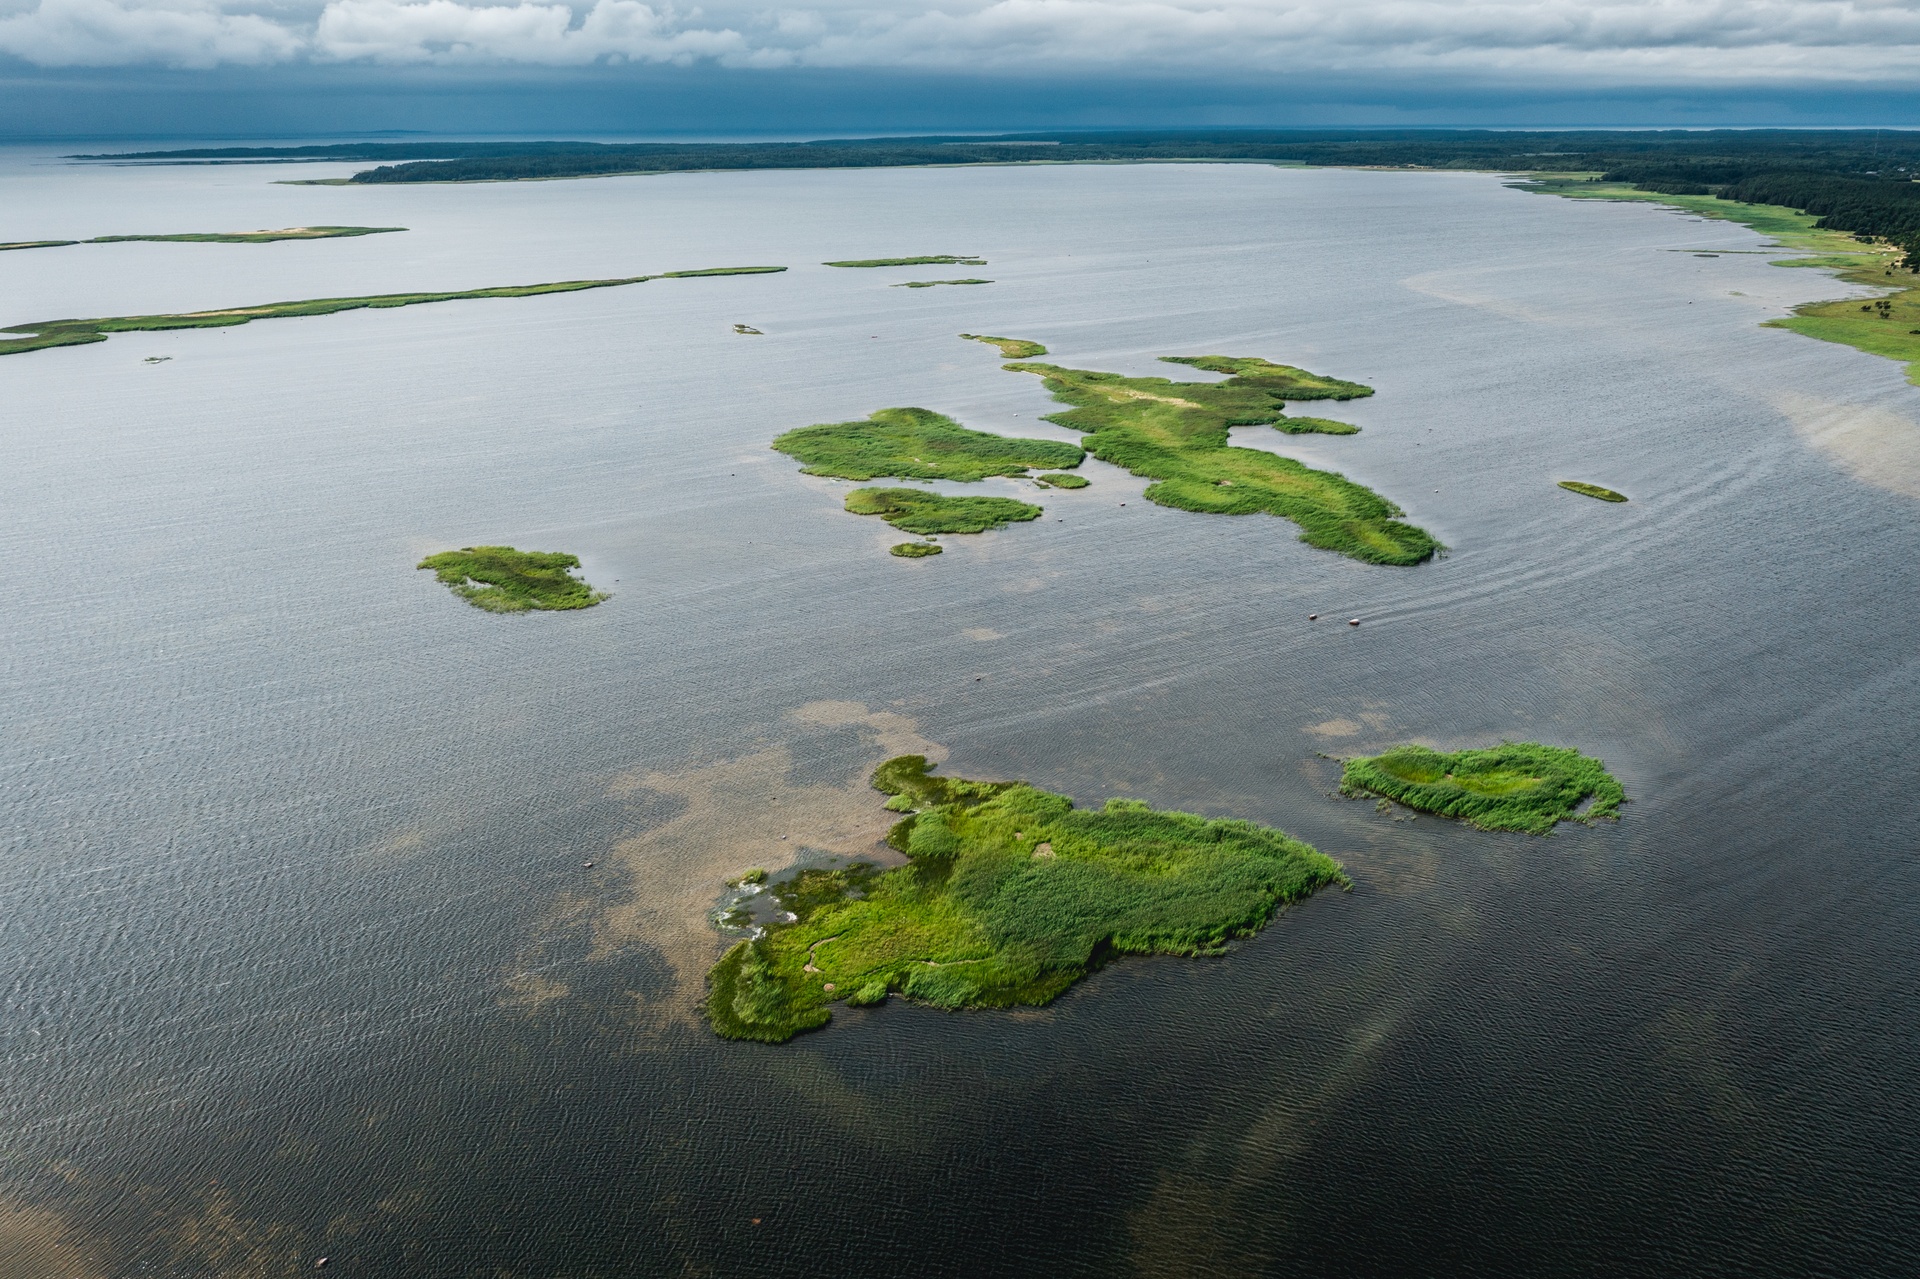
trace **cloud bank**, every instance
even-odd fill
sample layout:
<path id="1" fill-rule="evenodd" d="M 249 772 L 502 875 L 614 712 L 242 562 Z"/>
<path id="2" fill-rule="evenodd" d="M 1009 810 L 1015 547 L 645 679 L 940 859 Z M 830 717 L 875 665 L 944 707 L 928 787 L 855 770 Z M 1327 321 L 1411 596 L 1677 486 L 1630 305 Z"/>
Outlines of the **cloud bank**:
<path id="1" fill-rule="evenodd" d="M 685 9 L 633 0 L 488 4 L 451 0 L 344 0 L 223 3 L 219 0 L 0 0 L 0 53 L 43 67 L 157 66 L 178 68 L 326 64 L 566 67 L 628 62 L 779 68 L 885 68 L 979 72 L 1130 70 L 1288 77 L 1303 73 L 1455 75 L 1520 83 L 1829 85 L 1909 83 L 1920 71 L 1920 5 L 1913 0 L 1228 0 L 960 0 L 934 7 L 925 0 L 888 4 L 844 0 L 787 8 L 737 4 Z"/>

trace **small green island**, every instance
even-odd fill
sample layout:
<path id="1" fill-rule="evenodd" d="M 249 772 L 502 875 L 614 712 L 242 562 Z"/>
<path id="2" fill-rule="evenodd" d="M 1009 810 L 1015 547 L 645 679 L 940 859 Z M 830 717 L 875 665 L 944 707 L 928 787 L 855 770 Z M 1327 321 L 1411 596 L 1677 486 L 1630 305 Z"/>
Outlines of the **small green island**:
<path id="1" fill-rule="evenodd" d="M 800 460 L 804 474 L 863 481 L 884 477 L 905 479 L 975 481 L 991 476 L 1019 477 L 1034 469 L 1074 468 L 1084 460 L 1085 450 L 1068 442 L 1010 437 L 967 429 L 948 417 L 924 408 L 880 409 L 862 421 L 816 425 L 789 431 L 774 439 L 771 448 Z"/>
<path id="2" fill-rule="evenodd" d="M 1327 419 L 1285 416 L 1287 401 L 1359 398 L 1373 394 L 1370 387 L 1257 358 L 1212 355 L 1162 358 L 1168 362 L 1231 375 L 1223 382 L 1199 383 L 1072 369 L 1050 364 L 1014 362 L 1004 368 L 1039 375 L 1055 398 L 1075 407 L 1045 419 L 1080 432 L 1089 454 L 1153 481 L 1143 495 L 1158 504 L 1195 512 L 1241 515 L 1263 512 L 1291 520 L 1302 528 L 1301 541 L 1369 563 L 1402 566 L 1423 563 L 1444 549 L 1427 531 L 1400 521 L 1401 508 L 1376 493 L 1339 475 L 1267 451 L 1230 446 L 1230 430 L 1238 426 L 1263 425 L 1288 433 L 1352 434 L 1357 428 Z"/>
<path id="3" fill-rule="evenodd" d="M 940 285 L 986 285 L 995 282 L 991 280 L 975 278 L 928 281 L 912 281 L 895 284 L 889 287 L 918 289 L 934 287 Z"/>
<path id="4" fill-rule="evenodd" d="M 942 553 L 943 548 L 935 543 L 923 541 L 902 543 L 890 547 L 890 555 L 907 559 L 931 557 Z"/>
<path id="5" fill-rule="evenodd" d="M 568 553 L 523 551 L 507 546 L 476 546 L 427 556 L 416 568 L 435 571 L 438 580 L 475 607 L 495 613 L 515 613 L 536 610 L 573 610 L 591 607 L 611 597 L 609 593 L 597 591 L 573 573 L 581 565 L 578 557 Z"/>
<path id="6" fill-rule="evenodd" d="M 14 338 L 0 338 L 0 355 L 25 353 L 36 350 L 105 341 L 110 333 L 230 327 L 261 319 L 324 315 L 359 309 L 380 309 L 452 301 L 527 297 L 638 284 L 656 280 L 778 273 L 788 269 L 781 266 L 754 266 L 681 271 L 631 277 L 571 281 L 434 293 L 414 293 L 314 299 L 190 313 L 60 320 L 23 324 L 0 329 L 0 333 L 28 335 Z"/>
<path id="7" fill-rule="evenodd" d="M 1573 749 L 1528 742 L 1506 742 L 1496 747 L 1448 754 L 1417 745 L 1400 745 L 1375 756 L 1345 760 L 1341 790 L 1350 796 L 1373 795 L 1422 811 L 1457 819 L 1484 830 L 1548 834 L 1562 821 L 1617 820 L 1626 793 L 1602 762 Z"/>
<path id="8" fill-rule="evenodd" d="M 1046 473 L 1032 477 L 1040 484 L 1064 490 L 1074 490 L 1088 487 L 1090 482 L 1085 476 L 1068 473 Z"/>
<path id="9" fill-rule="evenodd" d="M 840 268 L 872 268 L 926 265 L 986 265 L 986 259 L 971 255 L 929 255 L 910 257 L 836 261 L 824 262 L 824 266 Z"/>
<path id="10" fill-rule="evenodd" d="M 1043 514 L 1043 507 L 1007 498 L 945 495 L 918 489 L 900 488 L 859 488 L 847 494 L 844 509 L 853 514 L 878 516 L 897 529 L 921 535 L 982 533 L 1014 523 L 1033 521 Z M 893 554 L 908 554 L 895 547 Z"/>
<path id="11" fill-rule="evenodd" d="M 971 334 L 959 334 L 962 339 L 989 344 L 999 349 L 1003 357 L 1010 360 L 1027 360 L 1048 354 L 1048 349 L 1040 343 L 1027 340 Z"/>
<path id="12" fill-rule="evenodd" d="M 246 232 L 157 234 L 149 235 L 110 235 L 81 240 L 48 240 L 0 243 L 0 251 L 92 244 L 139 242 L 182 243 L 265 243 L 279 241 L 336 238 L 403 232 L 409 228 L 403 227 L 308 226 Z"/>
<path id="13" fill-rule="evenodd" d="M 926 758 L 909 754 L 884 763 L 872 783 L 904 817 L 887 837 L 908 863 L 886 871 L 870 865 L 803 869 L 773 881 L 748 875 L 736 887 L 752 895 L 769 894 L 780 908 L 777 917 L 728 950 L 710 973 L 708 1018 L 722 1037 L 778 1043 L 828 1022 L 834 1002 L 855 1006 L 879 1004 L 891 993 L 948 1010 L 1047 1004 L 1110 956 L 1133 954 L 1214 955 L 1267 925 L 1281 907 L 1347 880 L 1338 863 L 1278 830 L 1244 821 L 1157 810 L 1138 800 L 1111 799 L 1101 809 L 1077 810 L 1069 798 L 1017 782 L 982 782 L 931 776 Z M 737 907 L 723 922 L 745 928 L 750 915 Z"/>
<path id="14" fill-rule="evenodd" d="M 1574 493 L 1613 503 L 1624 503 L 1629 500 L 1626 496 L 1608 488 L 1580 481 L 1563 480 L 1557 482 L 1558 486 Z"/>

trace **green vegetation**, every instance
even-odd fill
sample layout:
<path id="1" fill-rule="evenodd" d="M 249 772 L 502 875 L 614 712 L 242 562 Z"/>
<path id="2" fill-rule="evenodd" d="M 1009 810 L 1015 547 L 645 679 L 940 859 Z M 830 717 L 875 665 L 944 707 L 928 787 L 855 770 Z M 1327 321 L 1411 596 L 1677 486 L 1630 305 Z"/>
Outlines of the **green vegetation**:
<path id="1" fill-rule="evenodd" d="M 864 260 L 851 260 L 827 262 L 822 265 L 840 268 L 870 268 L 921 265 L 986 265 L 986 259 L 968 255 L 932 255 L 926 256 Z"/>
<path id="2" fill-rule="evenodd" d="M 1152 809 L 1138 800 L 1114 799 L 1098 810 L 1077 811 L 1069 798 L 1016 782 L 986 783 L 930 776 L 924 756 L 902 756 L 880 766 L 872 784 L 891 797 L 886 807 L 907 814 L 888 839 L 909 863 L 884 872 L 870 866 L 801 871 L 769 889 L 794 918 L 732 947 L 712 970 L 708 1009 L 714 1030 L 729 1038 L 779 1042 L 825 1023 L 836 999 L 857 1006 L 879 1003 L 891 992 L 947 1009 L 1046 1004 L 1109 956 L 1128 954 L 1218 955 L 1231 939 L 1261 930 L 1280 907 L 1346 878 L 1336 862 L 1282 832 L 1248 822 Z"/>
<path id="3" fill-rule="evenodd" d="M 744 324 L 735 324 L 732 329 L 736 334 L 747 335 L 763 335 L 762 331 L 754 327 Z"/>
<path id="4" fill-rule="evenodd" d="M 951 496 L 916 489 L 894 488 L 865 488 L 852 491 L 845 500 L 845 510 L 856 515 L 878 515 L 892 526 L 914 534 L 973 534 L 996 529 L 1011 523 L 1032 521 L 1044 513 L 1041 507 L 1007 498 Z"/>
<path id="5" fill-rule="evenodd" d="M 424 559 L 416 568 L 434 570 L 438 579 L 474 606 L 491 612 L 508 613 L 536 610 L 570 610 L 590 607 L 610 597 L 571 574 L 581 563 L 575 555 L 555 552 L 523 552 L 507 546 L 480 546 L 435 554 Z"/>
<path id="6" fill-rule="evenodd" d="M 103 341 L 114 332 L 230 327 L 260 319 L 321 315 L 364 308 L 388 308 L 448 301 L 524 297 L 644 283 L 653 280 L 782 272 L 785 266 L 704 269 L 643 276 L 489 288 L 455 292 L 399 294 L 305 300 L 182 314 L 59 320 L 10 326 L 0 332 L 32 335 L 13 339 L 0 339 L 0 355 Z"/>
<path id="7" fill-rule="evenodd" d="M 1030 468 L 1072 468 L 1084 461 L 1085 450 L 1066 442 L 1008 437 L 967 429 L 947 417 L 923 408 L 880 409 L 863 421 L 816 425 L 785 432 L 770 447 L 801 460 L 803 473 L 862 481 L 883 477 L 971 482 L 990 476 L 1024 476 Z"/>
<path id="8" fill-rule="evenodd" d="M 961 338 L 992 345 L 998 348 L 1004 358 L 1011 360 L 1020 360 L 1031 359 L 1048 354 L 1048 349 L 1040 343 L 1027 340 L 969 334 L 959 334 Z"/>
<path id="9" fill-rule="evenodd" d="M 1056 473 L 1038 475 L 1034 477 L 1039 483 L 1061 489 L 1084 489 L 1091 483 L 1083 476 L 1074 474 Z"/>
<path id="10" fill-rule="evenodd" d="M 1558 486 L 1569 491 L 1608 502 L 1623 503 L 1629 501 L 1626 496 L 1608 488 L 1580 481 L 1563 480 L 1557 482 Z"/>
<path id="11" fill-rule="evenodd" d="M 944 548 L 929 542 L 909 542 L 894 545 L 890 549 L 890 555 L 903 558 L 923 558 L 941 554 Z"/>
<path id="12" fill-rule="evenodd" d="M 987 285 L 995 281 L 984 279 L 970 279 L 960 279 L 929 281 L 914 281 L 895 284 L 889 287 L 901 287 L 918 289 L 932 287 L 939 285 Z"/>
<path id="13" fill-rule="evenodd" d="M 1346 760 L 1341 791 L 1350 795 L 1371 794 L 1394 800 L 1411 808 L 1458 819 L 1485 830 L 1515 830 L 1544 836 L 1560 821 L 1616 819 L 1625 791 L 1600 762 L 1570 748 L 1508 742 L 1494 748 L 1445 754 L 1417 745 L 1399 745 L 1377 756 Z M 1580 805 L 1591 798 L 1592 804 L 1583 817 L 1574 816 Z"/>
<path id="14" fill-rule="evenodd" d="M 58 240 L 5 243 L 0 245 L 0 251 L 44 247 L 61 247 L 79 244 L 99 244 L 133 242 L 213 243 L 262 243 L 286 240 L 302 240 L 349 237 L 406 231 L 402 227 L 313 226 L 248 232 L 218 233 L 192 233 L 149 235 L 116 235 L 96 237 L 84 241 Z"/>
<path id="15" fill-rule="evenodd" d="M 1039 374 L 1054 397 L 1076 407 L 1046 419 L 1084 433 L 1083 443 L 1091 454 L 1153 481 L 1143 495 L 1159 504 L 1197 512 L 1239 515 L 1264 512 L 1292 520 L 1302 528 L 1301 541 L 1371 563 L 1403 566 L 1423 562 L 1443 549 L 1427 532 L 1398 520 L 1399 507 L 1345 477 L 1261 450 L 1233 447 L 1227 442 L 1233 426 L 1309 424 L 1319 419 L 1286 419 L 1281 411 L 1288 400 L 1349 399 L 1372 394 L 1371 388 L 1259 359 L 1203 356 L 1167 358 L 1171 362 L 1234 375 L 1221 383 L 1178 383 L 1162 378 L 1136 378 L 1035 363 L 1008 363 L 1007 370 Z"/>

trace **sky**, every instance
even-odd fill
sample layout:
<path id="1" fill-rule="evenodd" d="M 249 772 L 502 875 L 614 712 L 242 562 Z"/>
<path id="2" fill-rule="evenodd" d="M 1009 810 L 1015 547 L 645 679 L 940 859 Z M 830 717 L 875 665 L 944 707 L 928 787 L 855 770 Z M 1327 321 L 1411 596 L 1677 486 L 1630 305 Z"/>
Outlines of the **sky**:
<path id="1" fill-rule="evenodd" d="M 695 136 L 1119 126 L 1571 125 L 1920 125 L 1920 0 L 789 0 L 721 0 L 687 7 L 622 0 L 0 0 L 0 136 L 295 136 L 405 130 L 451 133 Z"/>

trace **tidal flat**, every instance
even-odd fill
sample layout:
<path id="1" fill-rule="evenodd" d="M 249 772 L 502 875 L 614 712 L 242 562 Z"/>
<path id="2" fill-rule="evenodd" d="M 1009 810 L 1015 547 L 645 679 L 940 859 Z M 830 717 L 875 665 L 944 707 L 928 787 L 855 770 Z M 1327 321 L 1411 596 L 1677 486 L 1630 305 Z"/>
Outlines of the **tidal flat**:
<path id="1" fill-rule="evenodd" d="M 827 1022 L 833 1002 L 858 1007 L 882 1003 L 891 993 L 948 1010 L 1048 1004 L 1108 955 L 1213 955 L 1266 925 L 1280 907 L 1347 879 L 1336 861 L 1281 831 L 1248 821 L 1157 810 L 1138 800 L 1109 799 L 1101 809 L 1077 810 L 1070 798 L 1020 783 L 933 776 L 923 755 L 891 758 L 873 774 L 872 784 L 903 817 L 887 840 L 909 859 L 906 866 L 806 869 L 769 889 L 785 914 L 755 937 L 735 944 L 711 971 L 707 1007 L 710 1024 L 722 1037 L 780 1042 Z"/>

